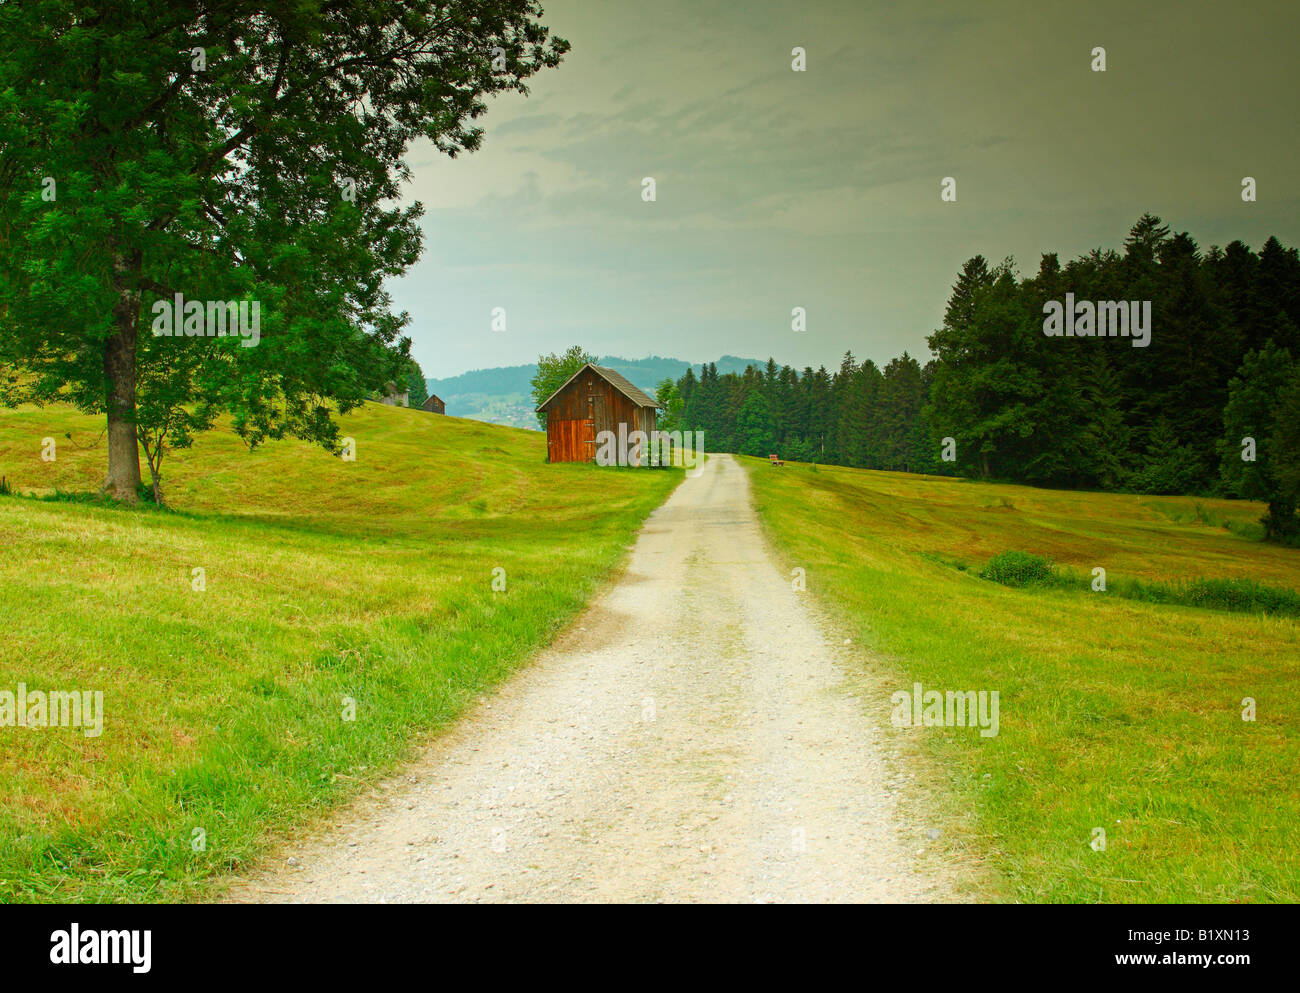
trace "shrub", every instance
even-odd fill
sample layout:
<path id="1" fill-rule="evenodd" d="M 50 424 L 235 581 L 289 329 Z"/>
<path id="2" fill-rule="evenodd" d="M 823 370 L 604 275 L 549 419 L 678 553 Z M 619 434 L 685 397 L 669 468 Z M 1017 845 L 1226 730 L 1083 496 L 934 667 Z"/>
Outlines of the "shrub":
<path id="1" fill-rule="evenodd" d="M 1019 551 L 1006 551 L 993 556 L 980 574 L 981 578 L 988 579 L 1006 586 L 1019 587 L 1050 582 L 1053 578 L 1053 566 L 1050 560 L 1031 553 Z"/>

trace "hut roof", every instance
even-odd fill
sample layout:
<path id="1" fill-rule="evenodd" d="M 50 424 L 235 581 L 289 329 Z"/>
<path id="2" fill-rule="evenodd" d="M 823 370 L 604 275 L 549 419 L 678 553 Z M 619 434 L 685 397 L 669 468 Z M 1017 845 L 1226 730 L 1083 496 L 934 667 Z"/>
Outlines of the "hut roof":
<path id="1" fill-rule="evenodd" d="M 573 374 L 568 380 L 535 409 L 539 412 L 542 411 L 584 371 L 589 368 L 603 378 L 622 393 L 637 406 L 661 408 L 661 404 L 634 385 L 619 373 L 612 369 L 588 363 Z"/>

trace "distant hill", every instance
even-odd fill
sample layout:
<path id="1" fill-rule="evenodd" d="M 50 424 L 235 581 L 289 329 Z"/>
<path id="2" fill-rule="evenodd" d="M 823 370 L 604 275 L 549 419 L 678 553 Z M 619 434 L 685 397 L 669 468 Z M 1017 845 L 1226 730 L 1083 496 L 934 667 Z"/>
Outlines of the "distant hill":
<path id="1" fill-rule="evenodd" d="M 426 380 L 428 391 L 444 400 L 449 415 L 526 428 L 537 429 L 531 396 L 531 379 L 538 367 L 533 364 L 475 370 L 453 377 Z M 613 369 L 650 394 L 664 378 L 680 378 L 690 366 L 698 376 L 703 364 L 692 365 L 684 360 L 654 356 L 642 359 L 629 359 L 613 356 L 602 356 L 597 363 Z M 766 361 L 726 355 L 715 361 L 719 373 L 742 372 L 748 366 L 766 367 Z"/>
<path id="2" fill-rule="evenodd" d="M 530 381 L 538 366 L 534 364 L 474 370 L 461 375 L 444 379 L 427 379 L 428 391 L 446 400 L 453 396 L 465 394 L 479 394 L 498 395 L 514 393 L 527 393 L 530 388 Z"/>

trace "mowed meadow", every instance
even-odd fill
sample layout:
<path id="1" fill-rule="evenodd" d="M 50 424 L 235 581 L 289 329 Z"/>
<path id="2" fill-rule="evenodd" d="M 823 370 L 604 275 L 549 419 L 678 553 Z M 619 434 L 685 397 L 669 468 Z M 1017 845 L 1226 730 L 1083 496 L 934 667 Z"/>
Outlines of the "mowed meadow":
<path id="1" fill-rule="evenodd" d="M 0 689 L 103 691 L 103 734 L 87 738 L 79 728 L 0 728 L 0 902 L 189 900 L 214 895 L 220 878 L 243 868 L 283 831 L 372 783 L 549 640 L 609 580 L 643 520 L 682 478 L 681 470 L 643 471 L 545 464 L 545 435 L 369 403 L 341 420 L 342 434 L 356 439 L 356 462 L 347 463 L 303 442 L 275 442 L 251 452 L 225 427 L 200 437 L 193 449 L 173 454 L 164 465 L 166 508 L 125 509 L 91 501 L 0 496 Z M 93 493 L 104 475 L 103 421 L 60 408 L 0 410 L 0 472 L 18 494 Z M 56 442 L 54 462 L 40 460 L 44 437 Z M 495 569 L 504 570 L 505 591 L 492 590 Z M 204 569 L 205 590 L 194 590 L 194 569 Z"/>
<path id="2" fill-rule="evenodd" d="M 1261 544 L 1246 537 L 1264 507 L 1242 502 L 1071 492 L 823 466 L 770 467 L 762 460 L 744 459 L 773 546 L 788 568 L 804 567 L 808 594 L 827 609 L 883 669 L 893 690 L 999 691 L 1000 731 L 987 739 L 972 727 L 902 729 L 890 733 L 928 757 L 938 783 L 941 841 L 951 859 L 988 868 L 980 897 L 1042 902 L 1295 902 L 1300 900 L 1300 803 L 1300 621 L 1288 617 L 1152 603 L 1112 595 L 1128 581 L 1171 583 L 1198 578 L 1249 579 L 1276 589 L 1300 590 L 1300 551 Z M 1008 549 L 1043 555 L 1077 574 L 1104 567 L 1110 592 L 1050 587 L 1009 588 L 978 577 L 987 560 Z M 892 709 L 887 693 L 871 705 L 887 727 Z M 1256 701 L 1256 720 L 1243 721 L 1243 698 Z M 1097 827 L 1105 830 L 1105 850 L 1094 849 Z"/>

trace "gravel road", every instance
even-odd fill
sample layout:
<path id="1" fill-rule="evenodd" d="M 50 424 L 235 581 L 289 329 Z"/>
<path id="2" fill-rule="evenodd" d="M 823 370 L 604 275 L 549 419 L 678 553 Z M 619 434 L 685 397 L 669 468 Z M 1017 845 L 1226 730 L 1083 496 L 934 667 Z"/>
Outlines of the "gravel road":
<path id="1" fill-rule="evenodd" d="M 558 641 L 435 742 L 394 780 L 347 808 L 315 835 L 289 844 L 266 871 L 231 888 L 229 900 L 272 902 L 606 902 L 907 902 L 954 899 L 951 874 L 920 855 L 928 843 L 923 825 L 909 824 L 910 773 L 890 744 L 891 730 L 862 700 L 898 687 L 873 684 L 848 647 L 806 603 L 766 549 L 750 498 L 749 477 L 733 458 L 715 455 L 646 522 L 620 580 Z"/>

